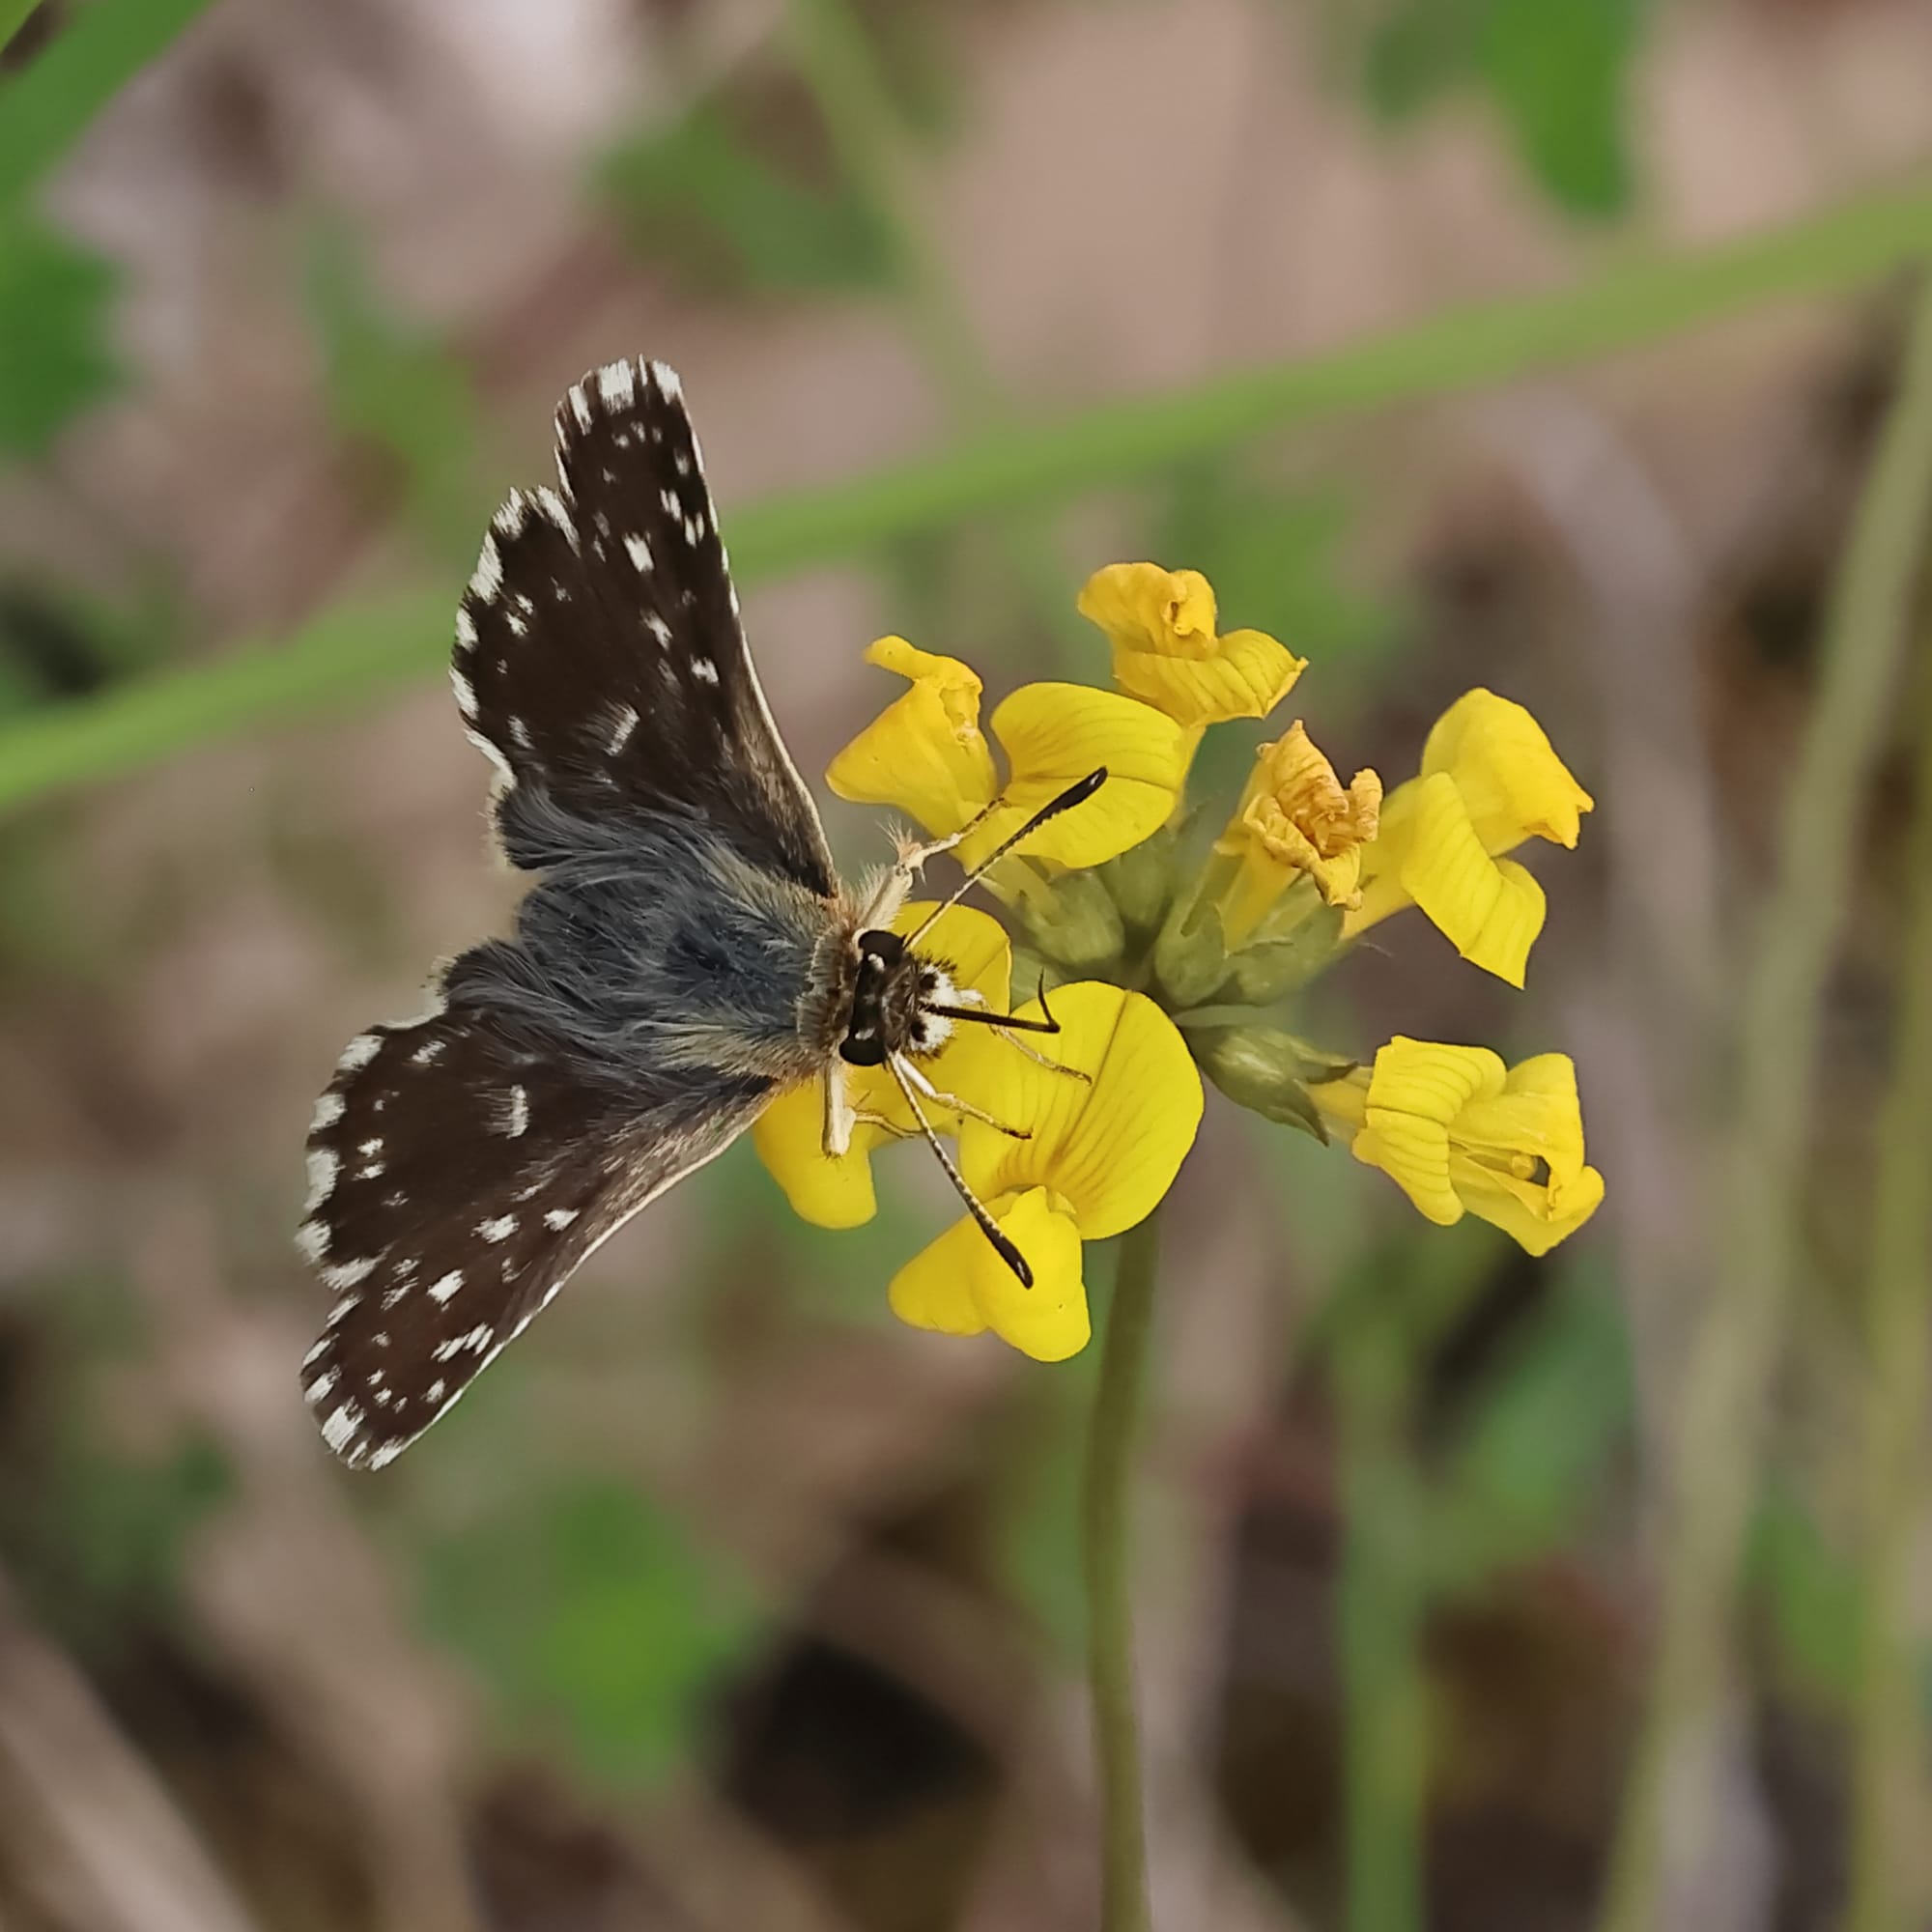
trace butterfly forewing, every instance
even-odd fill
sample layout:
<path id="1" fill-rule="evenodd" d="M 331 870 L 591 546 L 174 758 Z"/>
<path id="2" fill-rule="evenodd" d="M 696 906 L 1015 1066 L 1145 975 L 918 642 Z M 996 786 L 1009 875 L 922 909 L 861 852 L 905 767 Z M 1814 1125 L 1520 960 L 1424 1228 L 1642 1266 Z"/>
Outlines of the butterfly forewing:
<path id="1" fill-rule="evenodd" d="M 709 495 L 676 376 L 661 363 L 617 362 L 583 379 L 557 410 L 559 488 L 514 494 L 494 520 L 459 611 L 451 679 L 467 727 L 499 768 L 495 825 L 510 859 L 543 874 L 519 909 L 515 936 L 473 948 L 443 973 L 430 1012 L 353 1040 L 317 1107 L 308 1145 L 310 1198 L 298 1241 L 337 1300 L 303 1365 L 303 1387 L 328 1443 L 349 1463 L 383 1465 L 431 1424 L 611 1231 L 741 1133 L 777 1087 L 813 1074 L 820 1050 L 800 1033 L 799 1012 L 840 901 L 816 810 L 776 732 L 750 659 Z"/>
<path id="2" fill-rule="evenodd" d="M 585 818 L 664 810 L 697 813 L 747 860 L 829 896 L 836 875 L 815 809 L 773 724 L 752 664 L 698 450 L 675 374 L 662 363 L 616 361 L 575 384 L 556 412 L 559 488 L 514 493 L 496 517 L 461 607 L 451 678 L 468 726 L 499 767 L 506 786 L 538 785 L 564 810 Z M 541 865 L 543 855 L 526 848 L 499 799 L 498 819 L 513 862 Z"/>
<path id="3" fill-rule="evenodd" d="M 569 1053 L 505 1024 L 498 1010 L 453 1001 L 418 1019 L 374 1029 L 352 1042 L 317 1107 L 307 1148 L 312 1195 L 298 1241 L 338 1297 L 322 1337 L 303 1361 L 303 1389 L 331 1448 L 351 1464 L 384 1465 L 429 1426 L 609 1234 L 671 1182 L 724 1149 L 749 1122 L 761 1096 L 752 1082 L 724 1094 L 712 1083 L 635 1107 L 572 1072 Z"/>

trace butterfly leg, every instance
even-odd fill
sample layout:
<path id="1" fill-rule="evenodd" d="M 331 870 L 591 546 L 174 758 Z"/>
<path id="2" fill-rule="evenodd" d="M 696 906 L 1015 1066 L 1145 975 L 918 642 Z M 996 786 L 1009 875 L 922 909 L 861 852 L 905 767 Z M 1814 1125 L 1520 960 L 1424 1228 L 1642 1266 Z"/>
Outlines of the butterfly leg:
<path id="1" fill-rule="evenodd" d="M 987 1112 L 954 1094 L 938 1090 L 918 1065 L 903 1055 L 895 1057 L 895 1070 L 926 1098 L 934 1103 L 984 1123 L 1014 1139 L 1025 1140 L 1032 1138 L 1031 1130 L 1012 1126 Z"/>
<path id="2" fill-rule="evenodd" d="M 828 1063 L 826 1074 L 826 1106 L 821 1149 L 828 1157 L 838 1158 L 849 1151 L 854 1127 L 857 1122 L 857 1112 L 851 1094 L 845 1063 L 835 1058 Z"/>

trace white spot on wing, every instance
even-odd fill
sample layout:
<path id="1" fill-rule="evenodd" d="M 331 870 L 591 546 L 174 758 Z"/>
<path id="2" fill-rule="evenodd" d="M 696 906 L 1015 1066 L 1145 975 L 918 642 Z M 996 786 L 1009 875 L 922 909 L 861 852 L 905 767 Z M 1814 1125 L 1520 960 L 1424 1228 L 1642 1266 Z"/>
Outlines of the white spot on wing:
<path id="1" fill-rule="evenodd" d="M 411 1056 L 411 1064 L 417 1065 L 429 1065 L 440 1058 L 447 1042 L 439 1037 L 432 1037 L 417 1048 Z"/>
<path id="2" fill-rule="evenodd" d="M 427 1292 L 433 1300 L 444 1305 L 463 1286 L 464 1278 L 461 1270 L 452 1269 L 428 1286 Z"/>
<path id="3" fill-rule="evenodd" d="M 526 1130 L 530 1117 L 526 1089 L 519 1085 L 512 1087 L 503 1108 L 499 1131 L 511 1138 L 521 1137 Z"/>
<path id="4" fill-rule="evenodd" d="M 438 1378 L 429 1384 L 425 1392 L 427 1400 L 433 1404 L 440 1404 L 448 1390 L 444 1378 Z"/>
<path id="5" fill-rule="evenodd" d="M 372 1032 L 357 1036 L 345 1046 L 337 1062 L 337 1071 L 351 1071 L 358 1069 L 373 1060 L 380 1048 L 380 1037 Z"/>
<path id="6" fill-rule="evenodd" d="M 514 1234 L 519 1224 L 517 1215 L 507 1215 L 484 1220 L 476 1225 L 475 1231 L 484 1240 L 493 1244 L 501 1242 Z"/>
<path id="7" fill-rule="evenodd" d="M 326 1440 L 332 1451 L 341 1454 L 356 1434 L 363 1419 L 362 1411 L 354 1404 L 345 1402 L 329 1414 L 323 1424 L 323 1433 Z"/>
<path id="8" fill-rule="evenodd" d="M 639 715 L 635 706 L 624 704 L 617 707 L 614 724 L 607 744 L 607 750 L 612 755 L 621 753 L 639 721 Z"/>
<path id="9" fill-rule="evenodd" d="M 557 492 L 547 486 L 539 486 L 535 493 L 537 502 L 542 512 L 568 540 L 575 551 L 579 548 L 579 534 L 569 510 Z"/>
<path id="10" fill-rule="evenodd" d="M 305 1391 L 305 1397 L 312 1404 L 325 1400 L 337 1384 L 339 1378 L 338 1371 L 331 1370 L 314 1379 Z"/>
<path id="11" fill-rule="evenodd" d="M 482 602 L 493 601 L 500 590 L 502 582 L 501 558 L 493 533 L 486 533 L 481 546 L 477 564 L 469 582 L 469 590 Z M 498 514 L 499 522 L 509 509 L 507 504 Z"/>
<path id="12" fill-rule="evenodd" d="M 646 627 L 660 645 L 668 647 L 672 641 L 672 633 L 668 624 L 657 612 L 647 612 L 644 619 Z"/>
<path id="13" fill-rule="evenodd" d="M 384 1443 L 371 1452 L 367 1460 L 367 1466 L 373 1471 L 388 1465 L 399 1456 L 406 1445 L 405 1441 L 399 1439 Z"/>
<path id="14" fill-rule="evenodd" d="M 664 395 L 674 400 L 682 396 L 681 380 L 674 368 L 661 360 L 652 360 L 648 365 L 650 377 Z"/>
<path id="15" fill-rule="evenodd" d="M 627 534 L 624 539 L 625 549 L 636 570 L 641 574 L 649 573 L 653 567 L 653 559 L 647 541 L 640 535 Z"/>
<path id="16" fill-rule="evenodd" d="M 560 1232 L 570 1226 L 578 1217 L 579 1210 L 563 1208 L 548 1210 L 544 1216 L 545 1224 L 554 1231 Z"/>
<path id="17" fill-rule="evenodd" d="M 327 1149 L 310 1149 L 306 1156 L 306 1168 L 309 1189 L 303 1211 L 305 1216 L 312 1215 L 332 1191 L 339 1169 L 339 1162 L 334 1152 Z"/>
<path id="18" fill-rule="evenodd" d="M 632 403 L 635 393 L 635 369 L 627 359 L 605 364 L 595 373 L 600 395 L 605 403 L 613 408 L 626 408 Z"/>
<path id="19" fill-rule="evenodd" d="M 340 1094 L 326 1091 L 315 1103 L 310 1125 L 311 1133 L 317 1132 L 332 1124 L 342 1117 L 344 1110 L 344 1101 Z"/>
<path id="20" fill-rule="evenodd" d="M 460 713 L 466 721 L 473 722 L 476 716 L 476 699 L 473 686 L 465 672 L 452 663 L 448 672 L 451 688 Z"/>
<path id="21" fill-rule="evenodd" d="M 304 1355 L 301 1366 L 305 1370 L 312 1368 L 334 1347 L 331 1338 L 325 1335 Z"/>
<path id="22" fill-rule="evenodd" d="M 372 1273 L 378 1264 L 377 1257 L 366 1257 L 324 1268 L 323 1277 L 325 1285 L 335 1291 L 345 1291 L 355 1287 Z"/>
<path id="23" fill-rule="evenodd" d="M 691 668 L 694 675 L 700 681 L 715 686 L 719 684 L 720 677 L 716 665 L 709 659 L 700 657 L 693 660 Z"/>
<path id="24" fill-rule="evenodd" d="M 592 419 L 589 400 L 582 384 L 572 385 L 568 392 L 567 401 L 580 429 L 588 431 Z"/>
<path id="25" fill-rule="evenodd" d="M 326 1322 L 326 1327 L 332 1328 L 336 1326 L 360 1304 L 362 1296 L 352 1293 L 341 1297 L 332 1307 Z"/>
<path id="26" fill-rule="evenodd" d="M 468 651 L 474 648 L 478 640 L 475 625 L 467 608 L 459 605 L 456 619 L 455 634 L 458 650 Z"/>

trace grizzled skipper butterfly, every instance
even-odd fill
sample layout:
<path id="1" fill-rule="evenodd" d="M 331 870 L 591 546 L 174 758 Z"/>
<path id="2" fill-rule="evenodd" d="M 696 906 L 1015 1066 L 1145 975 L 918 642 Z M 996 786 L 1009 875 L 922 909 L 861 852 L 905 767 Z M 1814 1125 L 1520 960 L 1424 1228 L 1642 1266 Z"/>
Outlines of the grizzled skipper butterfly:
<path id="1" fill-rule="evenodd" d="M 338 1298 L 301 1374 L 328 1447 L 351 1465 L 385 1465 L 445 1410 L 597 1246 L 671 1184 L 721 1153 L 782 1088 L 826 1082 L 825 1151 L 844 1152 L 855 1122 L 844 1067 L 884 1065 L 987 1236 L 1028 1286 L 1028 1264 L 963 1185 L 921 1101 L 973 1111 L 936 1089 L 920 1065 L 962 1021 L 1051 1032 L 1054 1022 L 990 1014 L 938 961 L 888 929 L 924 861 L 958 839 L 901 844 L 895 864 L 855 892 L 838 880 L 814 805 L 778 733 L 753 668 L 678 377 L 665 363 L 612 362 L 571 388 L 555 415 L 560 487 L 514 493 L 495 517 L 458 612 L 450 681 L 469 734 L 497 767 L 494 828 L 509 862 L 539 876 L 517 911 L 514 936 L 475 945 L 440 972 L 426 1012 L 354 1038 L 316 1107 L 306 1148 L 310 1189 L 298 1244 Z M 1000 852 L 1105 782 L 1098 770 L 1046 805 Z"/>

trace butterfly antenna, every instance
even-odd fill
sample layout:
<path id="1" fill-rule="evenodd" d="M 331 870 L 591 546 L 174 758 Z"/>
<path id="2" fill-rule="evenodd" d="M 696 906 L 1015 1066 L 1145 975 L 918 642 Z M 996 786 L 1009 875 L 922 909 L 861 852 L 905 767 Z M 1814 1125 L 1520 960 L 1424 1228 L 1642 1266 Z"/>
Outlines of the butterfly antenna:
<path id="1" fill-rule="evenodd" d="M 955 891 L 934 910 L 905 943 L 914 946 L 946 911 L 957 903 L 971 887 L 1007 854 L 1039 828 L 1067 810 L 1088 801 L 1103 785 L 1109 775 L 1107 768 L 1100 766 L 1051 799 L 970 870 Z"/>
<path id="2" fill-rule="evenodd" d="M 970 1187 L 921 1106 L 916 1094 L 899 1064 L 896 1054 L 887 1060 L 893 1076 L 921 1131 L 969 1212 L 994 1249 L 1025 1289 L 1034 1287 L 1034 1275 L 1022 1253 L 1003 1231 Z"/>
<path id="3" fill-rule="evenodd" d="M 983 1009 L 942 1004 L 924 1005 L 922 1010 L 953 1020 L 986 1025 L 1009 1031 L 1059 1034 L 1061 1025 L 1054 1017 L 1047 1003 L 1045 979 L 1042 971 L 1036 999 L 1041 1007 L 1044 1017 L 1038 1020 L 1022 1018 L 1010 1013 L 1001 1014 Z"/>

